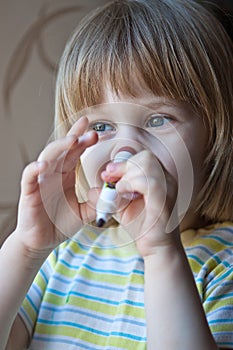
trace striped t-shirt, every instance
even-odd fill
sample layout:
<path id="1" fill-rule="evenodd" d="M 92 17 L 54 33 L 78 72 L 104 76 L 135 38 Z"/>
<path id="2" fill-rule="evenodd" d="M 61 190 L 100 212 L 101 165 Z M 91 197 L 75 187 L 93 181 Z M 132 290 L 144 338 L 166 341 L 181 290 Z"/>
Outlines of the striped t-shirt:
<path id="1" fill-rule="evenodd" d="M 20 314 L 32 338 L 30 350 L 62 350 L 66 349 L 111 350 L 146 350 L 146 328 L 144 304 L 144 265 L 143 260 L 138 254 L 133 242 L 129 243 L 127 234 L 123 243 L 118 240 L 113 235 L 122 234 L 121 230 L 116 231 L 108 229 L 100 233 L 92 229 L 86 228 L 75 237 L 65 242 L 55 249 L 43 265 L 29 291 L 20 310 Z M 225 223 L 199 230 L 186 232 L 188 239 L 185 248 L 195 279 L 209 325 L 219 347 L 228 348 L 233 348 L 233 224 Z"/>

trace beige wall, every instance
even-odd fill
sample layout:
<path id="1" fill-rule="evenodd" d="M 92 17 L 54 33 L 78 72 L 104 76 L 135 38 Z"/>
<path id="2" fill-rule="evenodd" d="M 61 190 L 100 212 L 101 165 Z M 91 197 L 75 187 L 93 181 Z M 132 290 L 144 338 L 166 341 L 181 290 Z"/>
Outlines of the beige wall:
<path id="1" fill-rule="evenodd" d="M 25 165 L 36 158 L 40 151 L 46 143 L 52 130 L 54 109 L 54 99 L 55 67 L 63 50 L 65 42 L 80 19 L 85 14 L 89 12 L 91 8 L 107 2 L 103 0 L 9 0 L 0 0 L 0 87 L 1 91 L 0 98 L 0 208 L 0 244 L 13 229 L 15 225 L 17 203 L 19 194 L 21 173 Z"/>

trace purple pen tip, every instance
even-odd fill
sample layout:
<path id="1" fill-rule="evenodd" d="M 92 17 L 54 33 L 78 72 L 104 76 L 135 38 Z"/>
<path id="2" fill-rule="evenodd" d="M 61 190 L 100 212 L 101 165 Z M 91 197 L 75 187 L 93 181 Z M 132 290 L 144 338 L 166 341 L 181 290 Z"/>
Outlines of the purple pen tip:
<path id="1" fill-rule="evenodd" d="M 104 219 L 100 218 L 97 222 L 97 226 L 100 227 L 104 226 L 105 222 L 106 223 Z"/>

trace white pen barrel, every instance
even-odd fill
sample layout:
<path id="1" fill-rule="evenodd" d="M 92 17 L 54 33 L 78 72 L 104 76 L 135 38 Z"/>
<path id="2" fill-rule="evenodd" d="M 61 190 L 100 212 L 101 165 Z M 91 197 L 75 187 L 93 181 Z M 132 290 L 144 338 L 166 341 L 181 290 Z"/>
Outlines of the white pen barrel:
<path id="1" fill-rule="evenodd" d="M 111 217 L 114 213 L 118 205 L 119 200 L 118 202 L 119 197 L 115 188 L 115 185 L 111 183 L 110 184 L 106 183 L 104 183 L 103 187 L 98 200 L 96 208 L 96 222 L 98 227 L 102 227 Z M 132 153 L 128 151 L 124 150 L 117 153 L 115 159 L 114 157 L 114 162 L 119 162 L 124 161 L 131 157 Z"/>

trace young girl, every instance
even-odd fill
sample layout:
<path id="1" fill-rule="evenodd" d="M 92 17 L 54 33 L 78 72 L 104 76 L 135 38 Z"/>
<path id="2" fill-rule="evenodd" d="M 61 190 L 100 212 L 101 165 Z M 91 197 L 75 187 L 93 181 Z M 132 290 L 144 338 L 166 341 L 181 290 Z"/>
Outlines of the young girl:
<path id="1" fill-rule="evenodd" d="M 233 264 L 232 163 L 233 85 L 232 44 L 219 23 L 201 6 L 190 0 L 116 0 L 90 14 L 79 26 L 67 45 L 60 64 L 56 93 L 56 140 L 47 145 L 37 160 L 27 166 L 23 174 L 17 228 L 4 243 L 0 257 L 0 277 L 3 283 L 0 293 L 0 349 L 7 349 L 92 349 L 206 350 L 233 349 Z M 97 202 L 103 181 L 115 183 L 120 202 L 107 227 L 98 228 L 95 224 Z M 122 151 L 130 152 L 132 157 L 116 162 L 112 161 Z"/>

